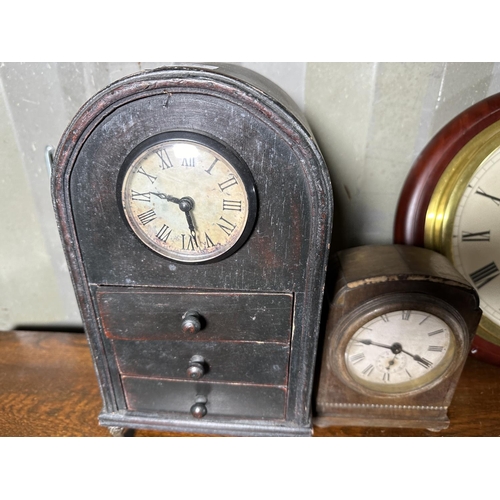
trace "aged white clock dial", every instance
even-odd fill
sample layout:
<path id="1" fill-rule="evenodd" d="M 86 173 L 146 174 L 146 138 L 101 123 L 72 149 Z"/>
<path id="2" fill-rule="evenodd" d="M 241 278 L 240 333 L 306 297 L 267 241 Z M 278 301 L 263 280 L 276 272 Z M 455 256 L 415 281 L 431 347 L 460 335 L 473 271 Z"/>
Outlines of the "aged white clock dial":
<path id="1" fill-rule="evenodd" d="M 497 148 L 484 160 L 469 181 L 458 205 L 453 226 L 452 259 L 457 269 L 477 288 L 481 301 L 481 306 L 484 315 L 496 324 L 500 324 L 500 174 L 500 148 Z"/>
<path id="2" fill-rule="evenodd" d="M 454 336 L 446 322 L 434 315 L 427 312 L 415 310 L 398 310 L 379 315 L 362 326 L 352 335 L 345 349 L 345 365 L 350 376 L 359 384 L 369 389 L 386 393 L 396 393 L 407 392 L 424 386 L 437 379 L 448 367 L 452 360 L 455 347 Z"/>
<path id="3" fill-rule="evenodd" d="M 145 244 L 157 253 L 174 260 L 187 263 L 196 263 L 216 260 L 228 255 L 241 246 L 253 225 L 256 213 L 256 195 L 251 176 L 243 162 L 224 147 L 206 137 L 188 133 L 167 134 L 148 140 L 133 151 L 124 167 L 124 175 L 120 194 L 125 217 L 136 236 Z"/>

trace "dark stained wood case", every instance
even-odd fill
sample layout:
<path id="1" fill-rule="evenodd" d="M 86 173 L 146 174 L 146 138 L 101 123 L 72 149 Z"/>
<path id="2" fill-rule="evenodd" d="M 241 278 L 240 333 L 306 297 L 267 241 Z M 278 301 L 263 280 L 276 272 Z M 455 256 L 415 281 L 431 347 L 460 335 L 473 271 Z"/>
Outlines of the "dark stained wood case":
<path id="1" fill-rule="evenodd" d="M 359 247 L 342 251 L 332 257 L 332 275 L 328 282 L 330 301 L 315 401 L 315 424 L 319 426 L 339 425 L 430 428 L 435 430 L 445 428 L 449 425 L 447 411 L 464 365 L 471 342 L 482 314 L 477 293 L 444 256 L 428 249 L 401 245 Z M 373 311 L 381 315 L 388 306 L 393 310 L 410 309 L 409 299 L 418 295 L 419 309 L 436 314 L 445 306 L 448 313 L 443 319 L 456 318 L 463 329 L 461 350 L 451 368 L 440 382 L 425 390 L 393 395 L 363 393 L 350 387 L 343 382 L 338 369 L 333 361 L 334 347 L 350 326 L 345 318 L 355 318 L 359 311 L 373 304 Z"/>
<path id="2" fill-rule="evenodd" d="M 311 433 L 311 393 L 333 209 L 332 190 L 327 168 L 311 132 L 294 103 L 276 85 L 245 69 L 229 65 L 217 66 L 165 67 L 124 78 L 103 90 L 83 106 L 61 139 L 54 162 L 53 195 L 55 211 L 100 384 L 104 405 L 99 419 L 102 425 L 163 430 L 244 435 L 307 435 Z M 117 188 L 120 168 L 130 151 L 148 137 L 170 131 L 190 131 L 205 134 L 236 151 L 252 172 L 258 196 L 258 216 L 252 233 L 240 250 L 221 261 L 195 265 L 173 262 L 151 251 L 131 232 L 119 210 Z M 201 332 L 190 335 L 181 332 L 182 315 L 193 308 L 201 313 L 203 325 Z M 190 380 L 185 373 L 192 355 L 204 356 L 207 372 L 200 380 Z M 195 419 L 189 411 L 198 395 L 206 398 L 207 416 Z"/>

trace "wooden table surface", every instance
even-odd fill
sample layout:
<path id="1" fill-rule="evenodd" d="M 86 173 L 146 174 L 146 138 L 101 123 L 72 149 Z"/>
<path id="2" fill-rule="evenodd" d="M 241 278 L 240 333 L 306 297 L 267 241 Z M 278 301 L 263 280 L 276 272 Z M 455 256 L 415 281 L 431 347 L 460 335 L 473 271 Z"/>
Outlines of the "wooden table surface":
<path id="1" fill-rule="evenodd" d="M 0 436 L 109 436 L 108 429 L 98 426 L 97 417 L 101 409 L 101 398 L 86 338 L 83 334 L 15 331 L 11 332 L 0 332 Z M 469 358 L 467 362 L 448 414 L 451 421 L 449 428 L 438 433 L 417 429 L 406 429 L 343 427 L 314 428 L 314 435 L 323 437 L 350 436 L 500 436 L 500 368 Z M 142 437 L 179 436 L 188 436 L 184 434 L 136 430 L 133 435 Z"/>

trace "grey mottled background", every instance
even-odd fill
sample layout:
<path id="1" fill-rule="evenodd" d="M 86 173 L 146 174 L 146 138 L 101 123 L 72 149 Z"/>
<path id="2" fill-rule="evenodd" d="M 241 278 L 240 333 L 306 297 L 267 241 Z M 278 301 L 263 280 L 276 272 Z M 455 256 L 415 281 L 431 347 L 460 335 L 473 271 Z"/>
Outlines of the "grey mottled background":
<path id="1" fill-rule="evenodd" d="M 391 243 L 394 214 L 401 187 L 416 156 L 436 132 L 459 112 L 487 96 L 500 91 L 500 63 L 238 63 L 263 74 L 286 90 L 305 113 L 314 131 L 332 175 L 336 206 L 334 247 L 341 248 L 374 243 Z M 83 103 L 104 86 L 125 75 L 168 63 L 0 63 L 0 331 L 23 326 L 44 326 L 61 329 L 80 326 L 81 322 L 61 246 L 51 205 L 49 181 L 44 159 L 46 145 L 56 146 L 66 126 Z"/>

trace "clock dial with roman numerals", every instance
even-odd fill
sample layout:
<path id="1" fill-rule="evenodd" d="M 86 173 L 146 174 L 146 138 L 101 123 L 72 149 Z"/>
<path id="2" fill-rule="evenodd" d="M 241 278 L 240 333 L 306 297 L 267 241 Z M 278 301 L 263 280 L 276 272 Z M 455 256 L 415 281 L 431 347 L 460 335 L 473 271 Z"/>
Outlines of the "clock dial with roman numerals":
<path id="1" fill-rule="evenodd" d="M 396 394 L 422 388 L 442 375 L 454 360 L 455 340 L 448 324 L 436 316 L 427 312 L 416 310 L 396 310 L 375 317 L 359 328 L 352 336 L 346 346 L 344 359 L 347 370 L 354 381 L 366 388 L 379 392 Z"/>
<path id="2" fill-rule="evenodd" d="M 484 316 L 500 325 L 500 151 L 499 147 L 488 156 L 483 161 L 470 179 L 457 207 L 453 228 L 452 259 L 457 268 L 476 288 L 480 296 Z"/>
<path id="3" fill-rule="evenodd" d="M 119 195 L 126 220 L 137 237 L 151 249 L 163 256 L 179 262 L 198 263 L 219 260 L 228 256 L 242 246 L 248 237 L 255 221 L 257 206 L 256 194 L 252 177 L 247 167 L 239 157 L 217 142 L 199 134 L 180 132 L 162 134 L 149 139 L 132 151 L 123 165 Z"/>

